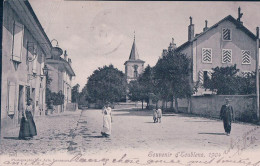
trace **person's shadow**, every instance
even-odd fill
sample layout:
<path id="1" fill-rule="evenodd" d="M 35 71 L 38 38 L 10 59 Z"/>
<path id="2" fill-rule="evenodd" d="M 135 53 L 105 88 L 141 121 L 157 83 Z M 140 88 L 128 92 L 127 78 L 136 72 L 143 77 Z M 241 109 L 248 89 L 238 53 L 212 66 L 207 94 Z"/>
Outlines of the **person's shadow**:
<path id="1" fill-rule="evenodd" d="M 5 139 L 18 140 L 20 140 L 19 137 L 2 137 Z"/>
<path id="2" fill-rule="evenodd" d="M 197 133 L 200 134 L 213 135 L 227 135 L 224 133 Z"/>

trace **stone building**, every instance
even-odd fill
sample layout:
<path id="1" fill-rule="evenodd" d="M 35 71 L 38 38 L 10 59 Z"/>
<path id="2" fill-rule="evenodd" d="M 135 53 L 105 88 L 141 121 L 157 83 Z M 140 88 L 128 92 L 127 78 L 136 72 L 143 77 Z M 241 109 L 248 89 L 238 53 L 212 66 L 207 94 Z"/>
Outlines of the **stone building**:
<path id="1" fill-rule="evenodd" d="M 125 73 L 127 77 L 127 81 L 128 83 L 133 80 L 136 80 L 139 75 L 143 73 L 144 67 L 144 65 L 145 61 L 139 59 L 139 56 L 135 42 L 135 36 L 134 39 L 132 47 L 129 58 L 124 64 L 125 66 Z"/>
<path id="2" fill-rule="evenodd" d="M 19 126 L 21 116 L 21 112 L 25 109 L 28 98 L 32 98 L 33 102 L 32 104 L 35 111 L 32 115 L 44 115 L 45 107 L 45 100 L 46 78 L 43 72 L 43 69 L 45 65 L 45 60 L 46 56 L 50 55 L 51 44 L 48 38 L 28 1 L 21 0 L 17 1 L 4 1 L 3 13 L 2 50 L 2 77 L 1 84 L 2 88 L 1 95 L 1 131 L 11 128 Z"/>
<path id="3" fill-rule="evenodd" d="M 238 19 L 236 19 L 230 15 L 224 18 L 209 28 L 207 25 L 208 21 L 205 21 L 205 26 L 202 32 L 198 34 L 194 35 L 194 29 L 195 27 L 192 21 L 192 19 L 190 16 L 190 24 L 188 27 L 188 41 L 184 43 L 180 46 L 176 48 L 176 51 L 183 53 L 190 57 L 192 62 L 192 68 L 191 79 L 194 84 L 197 82 L 201 85 L 198 91 L 195 95 L 209 94 L 213 92 L 206 90 L 202 86 L 205 79 L 211 79 L 212 68 L 218 67 L 224 67 L 236 64 L 238 69 L 240 69 L 240 74 L 243 74 L 247 72 L 251 72 L 256 70 L 256 55 L 258 47 L 256 40 L 257 39 L 256 35 L 246 28 L 241 21 L 241 14 L 239 8 L 239 14 Z"/>
<path id="4" fill-rule="evenodd" d="M 49 70 L 48 75 L 52 80 L 50 84 L 50 90 L 57 93 L 61 91 L 64 96 L 64 104 L 59 106 L 56 106 L 56 112 L 61 112 L 65 111 L 67 107 L 70 107 L 71 101 L 71 93 L 72 87 L 71 85 L 72 77 L 76 75 L 75 74 L 72 68 L 72 62 L 70 58 L 68 58 L 67 51 L 65 50 L 63 57 L 65 58 L 63 58 L 59 56 L 57 57 L 49 57 L 46 59 L 46 63 Z"/>

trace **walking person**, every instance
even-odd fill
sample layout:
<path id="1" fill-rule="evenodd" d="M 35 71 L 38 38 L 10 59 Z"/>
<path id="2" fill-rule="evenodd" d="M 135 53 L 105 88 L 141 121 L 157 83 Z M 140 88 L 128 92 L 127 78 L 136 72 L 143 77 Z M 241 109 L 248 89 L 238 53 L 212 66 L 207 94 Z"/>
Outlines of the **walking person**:
<path id="1" fill-rule="evenodd" d="M 157 118 L 159 122 L 160 123 L 161 123 L 162 113 L 161 107 L 160 106 L 157 110 Z"/>
<path id="2" fill-rule="evenodd" d="M 103 111 L 103 127 L 101 133 L 103 137 L 109 137 L 111 135 L 111 131 L 112 115 L 111 110 L 112 110 L 110 106 L 109 107 L 109 103 L 105 103 L 107 104 L 104 106 L 102 113 Z"/>
<path id="3" fill-rule="evenodd" d="M 158 121 L 158 117 L 157 110 L 155 109 L 153 109 L 153 117 L 154 123 L 157 123 Z"/>
<path id="4" fill-rule="evenodd" d="M 25 111 L 23 109 L 21 122 L 20 124 L 19 139 L 25 139 L 25 140 L 33 138 L 33 136 L 37 135 L 37 132 L 35 123 L 33 119 L 32 113 L 33 109 L 32 104 L 31 106 L 32 99 L 29 99 L 27 103 L 27 105 Z"/>
<path id="5" fill-rule="evenodd" d="M 222 105 L 220 113 L 220 119 L 224 120 L 223 121 L 225 132 L 227 136 L 230 134 L 231 130 L 231 124 L 232 120 L 234 120 L 233 108 L 230 104 L 230 102 L 229 98 L 226 98 L 225 100 L 226 104 Z"/>

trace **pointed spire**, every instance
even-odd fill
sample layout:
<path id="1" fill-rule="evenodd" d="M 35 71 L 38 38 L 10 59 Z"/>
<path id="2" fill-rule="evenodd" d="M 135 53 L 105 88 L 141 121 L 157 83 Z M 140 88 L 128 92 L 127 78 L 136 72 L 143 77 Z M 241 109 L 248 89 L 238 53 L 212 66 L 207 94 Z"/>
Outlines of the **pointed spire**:
<path id="1" fill-rule="evenodd" d="M 139 55 L 137 51 L 137 49 L 135 43 L 135 30 L 134 32 L 134 39 L 131 51 L 129 58 L 129 60 L 135 60 L 139 59 Z"/>

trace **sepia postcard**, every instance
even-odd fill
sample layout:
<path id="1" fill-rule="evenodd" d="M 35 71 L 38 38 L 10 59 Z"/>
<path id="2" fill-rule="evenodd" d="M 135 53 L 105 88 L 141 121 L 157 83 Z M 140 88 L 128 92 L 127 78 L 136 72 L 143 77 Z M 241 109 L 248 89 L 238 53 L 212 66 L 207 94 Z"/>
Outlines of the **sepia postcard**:
<path id="1" fill-rule="evenodd" d="M 1 57 L 0 166 L 125 166 L 202 166 L 206 165 L 221 166 L 260 166 L 260 141 L 259 50 L 260 2 L 256 1 L 213 1 L 98 1 L 76 0 L 3 0 L 1 6 L 1 32 L 2 36 Z"/>

